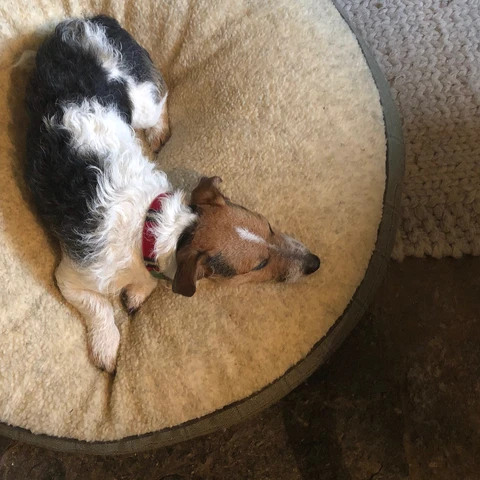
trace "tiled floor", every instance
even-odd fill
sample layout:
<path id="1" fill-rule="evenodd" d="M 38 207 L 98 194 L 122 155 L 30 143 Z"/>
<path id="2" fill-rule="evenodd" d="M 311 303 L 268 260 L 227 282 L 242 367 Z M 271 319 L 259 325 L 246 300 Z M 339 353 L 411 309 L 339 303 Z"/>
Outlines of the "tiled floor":
<path id="1" fill-rule="evenodd" d="M 230 480 L 260 479 L 283 480 L 411 479 L 480 480 L 480 258 L 466 258 L 458 261 L 448 259 L 440 261 L 410 259 L 401 264 L 391 264 L 384 284 L 370 309 L 353 333 L 327 365 L 318 370 L 307 382 L 260 416 L 226 431 L 168 448 L 126 457 L 93 457 L 54 453 L 0 438 L 0 480 L 58 480 L 62 479 L 141 480 L 207 479 Z"/>

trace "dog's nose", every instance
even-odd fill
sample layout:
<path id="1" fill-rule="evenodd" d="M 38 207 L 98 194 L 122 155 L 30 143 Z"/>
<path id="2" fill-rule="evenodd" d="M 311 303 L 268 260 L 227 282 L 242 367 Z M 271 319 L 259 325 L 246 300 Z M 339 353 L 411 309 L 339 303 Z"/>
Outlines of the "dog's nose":
<path id="1" fill-rule="evenodd" d="M 309 275 L 313 273 L 319 269 L 320 265 L 320 258 L 313 254 L 309 254 L 305 256 L 303 266 L 303 272 L 305 275 Z"/>

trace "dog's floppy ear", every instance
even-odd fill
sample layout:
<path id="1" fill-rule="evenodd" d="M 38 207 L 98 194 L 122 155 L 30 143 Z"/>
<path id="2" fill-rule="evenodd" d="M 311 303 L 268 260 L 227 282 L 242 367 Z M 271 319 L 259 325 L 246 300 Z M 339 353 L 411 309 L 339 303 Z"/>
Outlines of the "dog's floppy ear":
<path id="1" fill-rule="evenodd" d="M 197 251 L 190 246 L 186 246 L 177 251 L 176 257 L 177 265 L 177 269 L 172 284 L 172 292 L 188 297 L 193 296 L 196 291 L 196 281 L 208 275 L 208 270 L 205 265 L 206 254 Z"/>
<path id="2" fill-rule="evenodd" d="M 218 188 L 218 186 L 222 181 L 221 177 L 216 176 L 212 177 L 202 177 L 199 182 L 197 186 L 193 191 L 191 195 L 191 203 L 194 205 L 198 205 L 207 204 L 220 206 L 225 205 L 225 199 L 224 197 Z"/>

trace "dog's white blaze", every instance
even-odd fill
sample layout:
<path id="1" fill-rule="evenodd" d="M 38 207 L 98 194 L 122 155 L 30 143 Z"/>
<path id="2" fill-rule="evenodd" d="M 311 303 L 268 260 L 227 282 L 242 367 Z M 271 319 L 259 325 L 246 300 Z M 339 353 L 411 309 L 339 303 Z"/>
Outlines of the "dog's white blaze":
<path id="1" fill-rule="evenodd" d="M 240 238 L 251 242 L 265 244 L 266 242 L 264 239 L 252 232 L 247 229 L 241 227 L 237 227 L 235 228 Z"/>

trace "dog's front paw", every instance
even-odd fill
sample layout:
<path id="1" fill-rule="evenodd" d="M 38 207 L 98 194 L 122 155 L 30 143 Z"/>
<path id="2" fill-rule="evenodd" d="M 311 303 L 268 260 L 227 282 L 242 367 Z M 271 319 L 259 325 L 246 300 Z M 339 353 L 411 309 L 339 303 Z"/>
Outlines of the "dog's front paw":
<path id="1" fill-rule="evenodd" d="M 159 130 L 156 126 L 147 130 L 147 140 L 150 146 L 154 153 L 158 153 L 163 145 L 167 142 L 171 134 L 168 124 Z"/>
<path id="2" fill-rule="evenodd" d="M 130 284 L 122 289 L 120 296 L 121 301 L 123 306 L 129 315 L 135 314 L 150 294 L 152 290 L 152 285 L 138 285 Z"/>
<path id="3" fill-rule="evenodd" d="M 89 343 L 92 360 L 95 366 L 102 370 L 112 373 L 115 373 L 119 345 L 120 343 L 120 334 L 118 329 L 114 324 L 104 329 L 94 329 L 89 332 Z"/>

